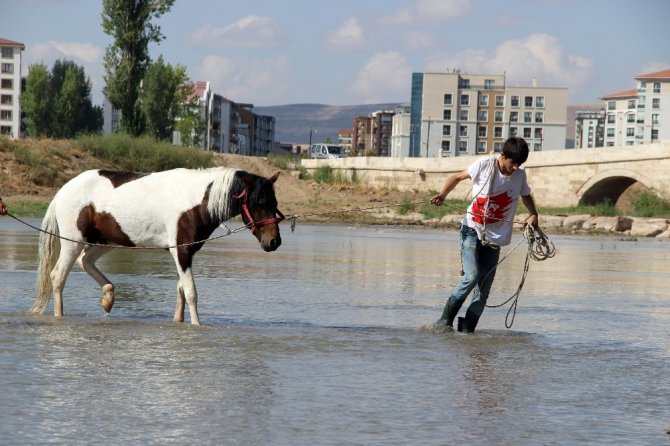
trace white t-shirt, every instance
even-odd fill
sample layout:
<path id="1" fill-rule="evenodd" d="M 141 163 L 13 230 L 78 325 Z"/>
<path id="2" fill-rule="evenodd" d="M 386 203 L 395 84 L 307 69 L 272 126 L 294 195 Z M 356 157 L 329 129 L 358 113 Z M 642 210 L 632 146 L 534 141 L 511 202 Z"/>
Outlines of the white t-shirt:
<path id="1" fill-rule="evenodd" d="M 486 214 L 486 241 L 501 246 L 510 244 L 512 234 L 513 222 L 520 196 L 526 196 L 531 194 L 531 190 L 528 186 L 526 172 L 522 166 L 509 176 L 501 174 L 495 158 L 487 157 L 476 161 L 467 169 L 472 181 L 472 201 L 468 208 L 463 224 L 473 228 L 477 231 L 479 239 L 483 240 L 484 218 Z M 491 174 L 493 174 L 493 183 L 491 188 L 490 182 Z"/>

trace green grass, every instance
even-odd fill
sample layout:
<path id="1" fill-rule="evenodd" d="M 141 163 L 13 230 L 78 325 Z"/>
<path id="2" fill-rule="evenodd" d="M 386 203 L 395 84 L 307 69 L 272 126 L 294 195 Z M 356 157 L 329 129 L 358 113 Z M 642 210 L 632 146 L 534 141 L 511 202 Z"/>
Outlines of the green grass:
<path id="1" fill-rule="evenodd" d="M 43 217 L 50 202 L 21 200 L 20 201 L 10 202 L 5 201 L 9 212 L 13 215 L 25 217 Z"/>
<path id="2" fill-rule="evenodd" d="M 145 136 L 137 138 L 124 134 L 115 134 L 109 136 L 87 135 L 78 137 L 76 141 L 82 149 L 103 160 L 111 162 L 120 170 L 147 172 L 163 171 L 175 168 L 205 168 L 215 166 L 212 153 L 199 149 L 177 146 L 164 142 L 160 142 L 150 137 Z"/>

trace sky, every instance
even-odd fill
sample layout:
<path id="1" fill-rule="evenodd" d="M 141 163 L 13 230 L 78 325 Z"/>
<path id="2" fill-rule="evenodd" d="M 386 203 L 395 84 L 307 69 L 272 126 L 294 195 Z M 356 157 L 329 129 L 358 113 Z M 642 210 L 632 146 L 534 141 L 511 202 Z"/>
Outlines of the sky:
<path id="1" fill-rule="evenodd" d="M 176 0 L 170 12 L 155 20 L 165 38 L 160 44 L 149 46 L 153 60 L 162 55 L 166 63 L 185 66 L 191 81 L 209 80 L 213 91 L 234 101 L 262 106 L 307 103 L 343 105 L 410 102 L 412 72 L 442 72 L 457 69 L 469 74 L 505 74 L 507 85 L 530 86 L 534 77 L 540 87 L 568 87 L 568 104 L 596 104 L 603 95 L 636 87 L 634 76 L 670 68 L 670 1 L 662 0 L 211 0 Z M 103 32 L 101 24 L 102 0 L 0 0 L 0 37 L 25 44 L 21 74 L 26 76 L 31 64 L 44 63 L 50 68 L 57 59 L 67 59 L 83 66 L 92 83 L 92 103 L 101 105 L 104 82 L 103 55 L 113 39 Z"/>

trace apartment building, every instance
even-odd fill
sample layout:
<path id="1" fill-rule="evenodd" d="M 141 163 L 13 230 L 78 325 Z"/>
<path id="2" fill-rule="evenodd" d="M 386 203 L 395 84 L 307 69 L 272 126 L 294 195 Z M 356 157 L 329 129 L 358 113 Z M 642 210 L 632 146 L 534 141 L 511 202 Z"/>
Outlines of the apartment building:
<path id="1" fill-rule="evenodd" d="M 410 123 L 411 109 L 410 105 L 400 105 L 396 107 L 392 122 L 391 151 L 390 156 L 396 158 L 409 156 Z"/>
<path id="2" fill-rule="evenodd" d="M 605 120 L 605 110 L 583 111 L 577 111 L 575 117 L 575 131 L 574 140 L 576 149 L 581 149 L 598 147 L 602 147 L 604 144 Z"/>
<path id="3" fill-rule="evenodd" d="M 21 113 L 20 98 L 22 81 L 21 80 L 21 62 L 22 52 L 25 48 L 24 44 L 6 39 L 0 37 L 0 136 L 16 139 L 22 137 L 21 122 Z"/>
<path id="4" fill-rule="evenodd" d="M 392 127 L 394 111 L 379 111 L 374 112 L 367 116 L 358 116 L 353 118 L 352 146 L 357 154 L 362 154 L 376 156 L 389 156 L 391 152 Z"/>
<path id="5" fill-rule="evenodd" d="M 352 129 L 340 129 L 338 132 L 338 144 L 344 148 L 347 153 L 351 153 L 352 147 L 353 133 Z"/>
<path id="6" fill-rule="evenodd" d="M 654 142 L 660 140 L 670 140 L 670 69 L 661 71 L 640 75 L 635 78 L 637 88 L 625 90 L 605 95 L 599 98 L 605 102 L 606 116 L 604 146 L 609 147 L 629 146 Z"/>
<path id="7" fill-rule="evenodd" d="M 501 151 L 504 140 L 511 136 L 524 137 L 532 151 L 564 149 L 567 111 L 567 88 L 537 87 L 535 80 L 530 87 L 507 86 L 504 75 L 463 74 L 458 71 L 450 73 L 413 73 L 410 109 L 409 157 L 443 157 L 482 154 Z"/>

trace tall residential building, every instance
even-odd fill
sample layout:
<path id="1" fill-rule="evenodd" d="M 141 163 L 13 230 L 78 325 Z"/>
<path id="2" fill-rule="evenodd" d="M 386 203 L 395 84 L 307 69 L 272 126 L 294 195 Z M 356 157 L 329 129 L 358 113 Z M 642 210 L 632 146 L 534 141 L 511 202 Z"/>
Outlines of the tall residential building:
<path id="1" fill-rule="evenodd" d="M 603 147 L 604 143 L 605 121 L 605 109 L 600 110 L 586 111 L 580 111 L 576 112 L 575 121 L 575 148 L 578 149 L 599 147 Z"/>
<path id="2" fill-rule="evenodd" d="M 391 150 L 390 156 L 396 158 L 405 157 L 409 156 L 410 121 L 411 109 L 409 105 L 400 105 L 396 107 L 392 123 Z"/>
<path id="3" fill-rule="evenodd" d="M 380 111 L 372 112 L 369 116 L 358 116 L 353 118 L 352 147 L 355 153 L 376 156 L 390 156 L 391 152 L 392 126 L 394 111 Z"/>
<path id="4" fill-rule="evenodd" d="M 606 111 L 605 136 L 605 146 L 628 146 L 653 142 L 660 140 L 670 140 L 670 69 L 641 75 L 635 77 L 637 88 L 618 92 L 602 96 L 601 100 L 605 101 Z"/>
<path id="5" fill-rule="evenodd" d="M 344 148 L 347 153 L 351 153 L 352 145 L 353 133 L 352 129 L 340 129 L 338 132 L 338 144 Z"/>
<path id="6" fill-rule="evenodd" d="M 535 80 L 531 87 L 506 86 L 504 75 L 485 75 L 453 73 L 413 73 L 411 97 L 409 152 L 410 157 L 443 157 L 491 153 L 500 151 L 506 138 L 513 136 L 523 137 L 533 151 L 565 149 L 567 107 L 567 88 L 537 87 Z"/>
<path id="7" fill-rule="evenodd" d="M 2 38 L 0 38 L 0 136 L 8 137 L 13 139 L 17 139 L 22 136 L 21 123 L 21 108 L 20 104 L 21 84 L 21 60 L 22 52 L 25 48 L 24 44 Z"/>

